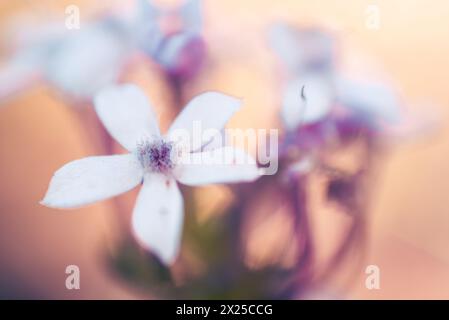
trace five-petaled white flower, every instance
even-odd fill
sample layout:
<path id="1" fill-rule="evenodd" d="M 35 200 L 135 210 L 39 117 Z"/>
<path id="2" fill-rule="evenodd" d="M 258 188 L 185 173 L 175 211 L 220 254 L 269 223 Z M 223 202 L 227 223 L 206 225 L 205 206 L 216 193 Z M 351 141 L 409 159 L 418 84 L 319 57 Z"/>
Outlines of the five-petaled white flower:
<path id="1" fill-rule="evenodd" d="M 95 108 L 99 117 L 111 135 L 131 153 L 121 155 L 88 157 L 68 163 L 54 174 L 42 204 L 53 208 L 73 208 L 88 204 L 120 194 L 133 188 L 143 182 L 133 213 L 132 222 L 132 230 L 138 242 L 144 247 L 152 251 L 166 264 L 173 263 L 178 253 L 183 221 L 183 200 L 176 181 L 186 185 L 196 186 L 212 183 L 230 183 L 256 180 L 260 173 L 254 159 L 244 151 L 228 147 L 199 149 L 192 148 L 186 139 L 179 139 L 179 132 L 193 133 L 192 122 L 199 121 L 204 129 L 222 130 L 229 118 L 240 108 L 240 100 L 217 92 L 204 93 L 192 99 L 175 120 L 165 135 L 161 135 L 155 117 L 145 95 L 137 86 L 129 85 L 108 87 L 95 96 Z M 216 162 L 202 163 L 201 158 L 216 159 L 233 159 L 220 164 Z"/>

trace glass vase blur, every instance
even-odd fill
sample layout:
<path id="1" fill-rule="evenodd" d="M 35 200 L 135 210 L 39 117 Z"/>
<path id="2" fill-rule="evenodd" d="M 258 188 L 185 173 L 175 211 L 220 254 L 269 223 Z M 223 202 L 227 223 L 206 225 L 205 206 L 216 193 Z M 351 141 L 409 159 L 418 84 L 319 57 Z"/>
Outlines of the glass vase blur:
<path id="1" fill-rule="evenodd" d="M 280 266 L 271 266 L 255 270 L 245 265 L 241 250 L 240 235 L 244 207 L 239 200 L 222 210 L 226 211 L 200 224 L 195 218 L 194 205 L 191 197 L 186 197 L 186 222 L 183 235 L 183 246 L 181 254 L 174 266 L 168 267 L 161 263 L 155 256 L 139 247 L 132 237 L 126 237 L 120 244 L 117 252 L 109 257 L 112 269 L 123 279 L 137 287 L 148 291 L 149 296 L 165 299 L 284 299 L 293 298 L 298 292 L 296 283 L 298 272 L 297 268 L 286 269 Z M 201 261 L 201 272 L 197 273 L 194 266 L 183 255 L 183 251 L 188 251 Z M 190 194 L 192 190 L 183 190 Z"/>
<path id="2" fill-rule="evenodd" d="M 287 152 L 281 154 L 278 173 L 271 176 L 265 176 L 250 184 L 234 185 L 231 189 L 233 194 L 232 201 L 206 221 L 201 223 L 196 219 L 198 209 L 193 196 L 194 188 L 184 188 L 183 193 L 186 200 L 186 222 L 183 234 L 183 245 L 180 256 L 174 265 L 170 267 L 163 265 L 155 256 L 139 247 L 132 237 L 124 238 L 119 247 L 110 257 L 112 269 L 123 279 L 136 286 L 147 291 L 149 296 L 167 299 L 295 299 L 305 297 L 339 266 L 342 261 L 353 254 L 355 245 L 362 243 L 361 239 L 365 233 L 363 228 L 366 215 L 368 193 L 366 189 L 371 161 L 365 161 L 378 151 L 373 142 L 376 136 L 366 135 L 363 130 L 351 138 L 346 137 L 335 147 L 335 140 L 320 145 L 320 154 L 348 152 L 348 144 L 364 149 L 366 157 L 361 157 L 356 169 L 340 168 L 324 155 L 315 161 L 316 169 L 296 172 L 293 165 L 299 161 L 302 154 Z M 295 248 L 293 262 L 286 266 L 281 263 L 271 263 L 256 267 L 249 265 L 245 255 L 245 233 L 248 219 L 257 214 L 255 204 L 265 200 L 270 204 L 268 210 L 273 213 L 281 206 L 291 217 L 293 232 L 284 249 Z M 314 242 L 313 232 L 309 220 L 315 212 L 309 205 L 310 187 L 313 176 L 320 176 L 325 178 L 324 199 L 327 205 L 336 204 L 352 222 L 331 254 L 324 263 L 316 263 L 315 256 L 319 244 Z M 303 142 L 293 140 L 286 136 L 283 141 L 294 146 L 301 146 Z"/>

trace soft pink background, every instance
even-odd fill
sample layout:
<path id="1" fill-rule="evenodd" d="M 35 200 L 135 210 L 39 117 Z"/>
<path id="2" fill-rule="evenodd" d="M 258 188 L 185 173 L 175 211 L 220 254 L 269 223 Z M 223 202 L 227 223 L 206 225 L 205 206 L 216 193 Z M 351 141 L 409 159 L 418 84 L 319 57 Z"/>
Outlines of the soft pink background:
<path id="1" fill-rule="evenodd" d="M 447 88 L 449 81 L 449 3 L 444 0 L 375 0 L 331 1 L 205 0 L 206 35 L 210 43 L 211 65 L 201 78 L 190 83 L 185 91 L 188 97 L 205 90 L 216 89 L 244 98 L 244 110 L 232 120 L 231 126 L 256 127 L 275 126 L 280 91 L 275 74 L 276 60 L 268 49 L 264 37 L 268 23 L 282 18 L 294 24 L 323 26 L 338 34 L 341 41 L 342 59 L 349 64 L 361 53 L 395 81 L 412 109 L 438 113 L 440 128 L 435 132 L 397 146 L 384 158 L 374 188 L 370 226 L 363 265 L 342 270 L 344 276 L 353 275 L 354 279 L 347 291 L 347 297 L 368 299 L 387 298 L 449 298 L 449 128 L 446 123 L 448 119 L 449 92 Z M 6 285 L 1 291 L 21 296 L 56 298 L 125 298 L 140 297 L 141 293 L 131 290 L 123 283 L 115 281 L 103 268 L 102 249 L 112 247 L 118 219 L 111 213 L 111 203 L 104 202 L 82 209 L 62 212 L 46 208 L 37 204 L 45 192 L 52 173 L 63 164 L 71 160 L 98 153 L 94 139 L 89 139 L 72 113 L 49 87 L 39 86 L 0 108 L 0 282 Z M 81 6 L 81 20 L 113 3 L 120 5 L 123 1 L 63 1 L 4 1 L 0 2 L 0 28 L 5 27 L 6 19 L 26 10 L 34 10 L 37 15 L 47 14 L 51 6 L 55 15 L 64 18 L 64 5 L 76 3 Z M 139 69 L 131 71 L 127 78 L 141 83 L 158 106 L 165 126 L 172 115 L 164 110 L 170 106 L 167 85 L 158 74 Z M 381 268 L 381 290 L 368 291 L 364 285 L 364 265 L 375 264 Z M 75 264 L 81 267 L 81 291 L 65 290 L 65 266 Z M 371 30 L 365 27 L 366 9 L 369 4 L 378 4 L 381 16 L 380 30 Z M 420 102 L 428 98 L 436 106 L 431 110 Z M 135 193 L 120 198 L 131 204 Z"/>

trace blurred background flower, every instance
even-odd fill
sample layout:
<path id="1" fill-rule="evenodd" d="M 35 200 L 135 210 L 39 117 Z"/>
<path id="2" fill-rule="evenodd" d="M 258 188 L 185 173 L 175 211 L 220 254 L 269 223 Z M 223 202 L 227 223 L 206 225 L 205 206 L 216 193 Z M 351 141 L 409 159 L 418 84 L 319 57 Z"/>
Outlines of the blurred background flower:
<path id="1" fill-rule="evenodd" d="M 144 18 L 161 36 L 138 36 L 149 56 L 126 65 L 118 79 L 112 69 L 99 73 L 112 81 L 134 82 L 151 94 L 163 132 L 183 105 L 195 95 L 210 89 L 244 97 L 244 107 L 228 124 L 235 128 L 279 128 L 283 130 L 279 174 L 262 178 L 253 186 L 184 188 L 186 211 L 185 239 L 180 260 L 169 270 L 125 236 L 137 190 L 118 198 L 64 214 L 38 205 L 53 171 L 72 159 L 103 154 L 102 138 L 86 132 L 86 117 L 74 118 L 59 90 L 81 92 L 71 86 L 96 82 L 94 76 L 78 77 L 77 61 L 91 61 L 87 49 L 100 43 L 96 39 L 77 45 L 67 39 L 78 38 L 105 16 L 124 16 L 124 21 L 136 21 L 135 1 L 45 1 L 37 2 L 22 1 L 0 3 L 2 42 L 0 69 L 4 71 L 0 93 L 9 93 L 0 110 L 1 161 L 0 264 L 0 297 L 41 298 L 258 297 L 318 298 L 325 297 L 372 298 L 448 298 L 449 274 L 447 253 L 449 220 L 446 198 L 449 168 L 444 156 L 448 153 L 446 67 L 449 7 L 443 0 L 425 4 L 421 1 L 397 0 L 314 2 L 300 1 L 201 1 L 154 1 L 137 13 L 159 18 Z M 46 49 L 31 50 L 11 65 L 12 52 L 23 43 L 40 43 L 38 33 L 63 39 L 55 57 L 48 59 L 53 71 L 64 76 L 48 77 L 54 81 L 40 82 L 34 66 L 42 67 Z M 81 290 L 67 290 L 64 285 L 66 265 L 77 264 L 81 271 Z M 381 271 L 381 290 L 368 290 L 365 286 L 365 266 L 377 264 Z M 67 4 L 80 7 L 81 29 L 67 30 L 63 23 Z M 100 37 L 118 49 L 111 60 L 96 60 L 119 65 L 129 36 L 117 41 L 115 28 L 112 37 Z M 11 22 L 21 17 L 19 25 L 30 34 L 17 38 L 11 35 Z M 38 32 L 37 26 L 53 20 L 58 27 Z M 375 5 L 381 14 L 373 26 L 370 6 Z M 119 145 L 111 144 L 108 152 L 123 151 Z M 8 95 L 26 87 L 19 95 Z M 87 92 L 95 88 L 87 84 Z M 285 111 L 287 107 L 298 116 Z M 204 55 L 207 42 L 207 60 Z"/>
<path id="2" fill-rule="evenodd" d="M 205 57 L 205 44 L 202 37 L 202 2 L 199 0 L 188 0 L 173 8 L 165 9 L 157 6 L 154 1 L 141 0 L 136 19 L 135 30 L 139 43 L 148 54 L 167 71 L 168 75 L 175 81 L 182 81 L 187 80 L 192 76 L 199 71 Z"/>

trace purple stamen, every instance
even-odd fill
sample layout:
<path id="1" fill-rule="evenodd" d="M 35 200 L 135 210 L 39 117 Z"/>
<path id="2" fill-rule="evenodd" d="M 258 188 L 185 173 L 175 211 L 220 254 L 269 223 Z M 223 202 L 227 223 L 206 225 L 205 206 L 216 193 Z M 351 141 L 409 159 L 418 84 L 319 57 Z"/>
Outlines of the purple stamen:
<path id="1" fill-rule="evenodd" d="M 172 158 L 173 144 L 162 140 L 158 140 L 160 141 L 143 142 L 138 145 L 138 157 L 143 167 L 148 170 L 154 172 L 166 173 L 175 167 Z"/>

